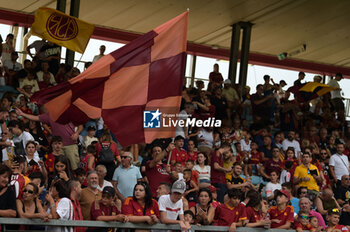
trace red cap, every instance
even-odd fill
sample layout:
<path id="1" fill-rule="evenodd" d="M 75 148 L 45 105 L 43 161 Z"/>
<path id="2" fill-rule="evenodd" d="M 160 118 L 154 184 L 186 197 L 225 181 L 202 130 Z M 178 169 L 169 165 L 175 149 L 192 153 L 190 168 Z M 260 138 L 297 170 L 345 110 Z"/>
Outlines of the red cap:
<path id="1" fill-rule="evenodd" d="M 288 192 L 285 190 L 279 190 L 276 196 L 280 195 L 281 194 L 285 195 L 288 199 L 289 200 L 290 200 L 290 196 L 289 192 Z"/>
<path id="2" fill-rule="evenodd" d="M 218 191 L 217 190 L 214 186 L 210 185 L 212 186 L 209 186 L 209 189 L 211 193 Z"/>

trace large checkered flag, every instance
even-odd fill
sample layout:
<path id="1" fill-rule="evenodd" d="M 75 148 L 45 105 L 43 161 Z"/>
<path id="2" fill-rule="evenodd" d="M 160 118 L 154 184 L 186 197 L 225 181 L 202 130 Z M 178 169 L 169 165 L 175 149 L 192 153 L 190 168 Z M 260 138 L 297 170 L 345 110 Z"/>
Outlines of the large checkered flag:
<path id="1" fill-rule="evenodd" d="M 138 143 L 150 143 L 156 138 L 174 137 L 175 128 L 164 130 L 144 130 L 143 125 L 143 111 L 157 108 L 166 109 L 167 113 L 178 113 L 181 100 L 182 83 L 185 69 L 188 11 L 171 20 L 115 51 L 105 56 L 92 65 L 84 72 L 78 76 L 68 81 L 34 94 L 31 100 L 44 105 L 48 109 L 51 119 L 60 123 L 72 122 L 76 125 L 85 123 L 91 118 L 95 119 L 101 117 L 123 146 Z"/>

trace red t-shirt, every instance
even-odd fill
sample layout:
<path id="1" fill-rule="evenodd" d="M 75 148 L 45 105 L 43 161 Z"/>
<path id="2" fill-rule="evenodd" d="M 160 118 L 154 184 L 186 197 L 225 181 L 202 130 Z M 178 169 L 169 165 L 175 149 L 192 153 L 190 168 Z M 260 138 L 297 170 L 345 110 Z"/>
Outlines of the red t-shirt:
<path id="1" fill-rule="evenodd" d="M 218 151 L 214 151 L 212 154 L 211 165 L 211 183 L 219 183 L 226 184 L 225 172 L 219 171 L 214 168 L 214 164 L 215 162 L 219 164 L 222 168 L 223 166 L 223 161 L 222 156 Z"/>
<path id="2" fill-rule="evenodd" d="M 80 168 L 83 168 L 86 174 L 88 172 L 88 168 L 89 158 L 92 156 L 86 155 L 82 161 L 81 159 L 80 166 L 79 164 Z M 93 168 L 95 168 L 95 161 L 93 164 Z"/>
<path id="3" fill-rule="evenodd" d="M 349 231 L 346 226 L 342 225 L 338 225 L 340 224 L 337 225 L 332 228 L 335 229 L 342 231 L 347 232 Z M 326 230 L 326 232 L 328 228 L 327 226 Z"/>
<path id="4" fill-rule="evenodd" d="M 247 220 L 249 220 L 249 223 L 255 223 L 263 219 L 263 215 L 261 211 L 256 211 L 254 208 L 250 207 L 246 207 Z M 264 226 L 259 226 L 260 228 L 264 228 Z"/>
<path id="5" fill-rule="evenodd" d="M 100 216 L 113 216 L 117 215 L 121 213 L 117 208 L 117 207 L 113 205 L 114 206 L 106 206 L 99 201 L 94 201 L 91 206 L 91 220 L 95 220 Z"/>
<path id="6" fill-rule="evenodd" d="M 31 182 L 29 178 L 21 174 L 12 174 L 11 176 L 10 185 L 13 185 L 15 188 L 16 193 L 16 197 L 17 199 L 21 199 L 22 195 L 22 192 L 24 188 L 27 184 Z"/>
<path id="7" fill-rule="evenodd" d="M 183 165 L 181 166 L 185 166 L 185 162 L 188 160 L 188 156 L 186 150 L 182 149 L 182 147 L 179 151 L 177 148 L 174 148 L 171 152 L 171 161 L 174 161 L 179 162 Z"/>
<path id="8" fill-rule="evenodd" d="M 194 151 L 191 155 L 189 152 L 187 154 L 188 160 L 193 160 L 195 163 L 197 160 L 198 151 Z"/>
<path id="9" fill-rule="evenodd" d="M 172 183 L 172 179 L 168 172 L 167 173 L 165 164 L 156 164 L 155 167 L 151 168 L 149 166 L 152 161 L 148 161 L 146 164 L 146 176 L 149 182 L 149 185 L 151 189 L 153 197 L 156 197 L 157 195 L 156 191 L 160 183 L 164 182 L 167 183 Z"/>
<path id="10" fill-rule="evenodd" d="M 48 173 L 51 174 L 54 172 L 54 164 L 56 156 L 51 153 L 49 154 L 47 154 L 45 158 L 46 158 L 45 162 L 45 166 Z"/>
<path id="11" fill-rule="evenodd" d="M 271 223 L 271 228 L 276 228 L 286 224 L 288 222 L 294 222 L 294 209 L 293 207 L 288 205 L 284 210 L 278 210 L 277 206 L 273 206 L 269 208 L 268 213 L 270 214 L 270 218 L 273 219 L 278 219 L 282 221 L 279 223 Z"/>
<path id="12" fill-rule="evenodd" d="M 216 225 L 219 226 L 231 226 L 232 223 L 247 219 L 246 210 L 245 206 L 241 203 L 236 206 L 237 207 L 232 208 L 226 203 L 221 205 L 217 206 L 215 213 Z"/>
<path id="13" fill-rule="evenodd" d="M 297 222 L 294 224 L 294 228 L 296 229 L 301 228 L 303 230 L 311 230 L 315 228 L 309 224 L 305 225 L 303 225 L 299 222 Z"/>
<path id="14" fill-rule="evenodd" d="M 159 218 L 160 218 L 159 208 L 158 204 L 156 200 L 152 199 L 152 206 L 146 209 L 145 214 L 144 213 L 144 207 L 140 205 L 137 201 L 134 201 L 132 197 L 128 197 L 124 202 L 122 206 L 122 213 L 128 216 L 130 215 L 137 216 L 147 216 L 156 215 L 158 219 Z"/>
<path id="15" fill-rule="evenodd" d="M 277 162 L 272 159 L 267 159 L 269 160 L 266 160 L 264 164 L 265 172 L 268 175 L 270 175 L 272 171 L 276 171 L 280 176 L 282 169 L 282 162 L 280 160 Z"/>
<path id="16" fill-rule="evenodd" d="M 263 160 L 262 159 L 262 153 L 260 152 L 253 152 L 252 150 L 251 155 L 251 157 L 248 162 L 248 164 L 261 164 Z"/>

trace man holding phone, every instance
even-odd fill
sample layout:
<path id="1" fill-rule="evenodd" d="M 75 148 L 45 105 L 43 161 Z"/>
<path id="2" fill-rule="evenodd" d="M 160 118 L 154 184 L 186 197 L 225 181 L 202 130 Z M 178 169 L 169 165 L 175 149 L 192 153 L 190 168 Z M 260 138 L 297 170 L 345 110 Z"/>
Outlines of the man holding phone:
<path id="1" fill-rule="evenodd" d="M 322 180 L 319 174 L 319 170 L 316 166 L 311 164 L 311 155 L 309 152 L 305 152 L 302 156 L 302 164 L 298 166 L 295 170 L 294 177 L 294 184 L 299 184 L 300 187 L 307 187 L 308 191 L 311 192 L 316 195 L 319 195 L 319 188 L 318 183 L 321 183 Z"/>

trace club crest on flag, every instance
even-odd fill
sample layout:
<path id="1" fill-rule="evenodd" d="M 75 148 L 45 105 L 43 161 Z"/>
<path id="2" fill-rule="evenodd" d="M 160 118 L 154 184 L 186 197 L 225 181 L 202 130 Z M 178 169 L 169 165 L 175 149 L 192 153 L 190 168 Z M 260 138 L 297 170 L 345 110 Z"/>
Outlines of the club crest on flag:
<path id="1" fill-rule="evenodd" d="M 46 24 L 46 28 L 49 34 L 54 38 L 58 40 L 65 41 L 73 39 L 78 35 L 79 30 L 78 25 L 75 19 L 71 17 L 68 17 L 62 14 L 58 14 L 54 11 L 49 17 Z"/>
<path id="2" fill-rule="evenodd" d="M 160 113 L 158 108 L 155 112 L 155 110 L 151 111 L 144 111 L 143 114 L 143 128 L 160 128 L 161 126 L 161 121 L 160 117 L 161 115 L 161 111 Z"/>

